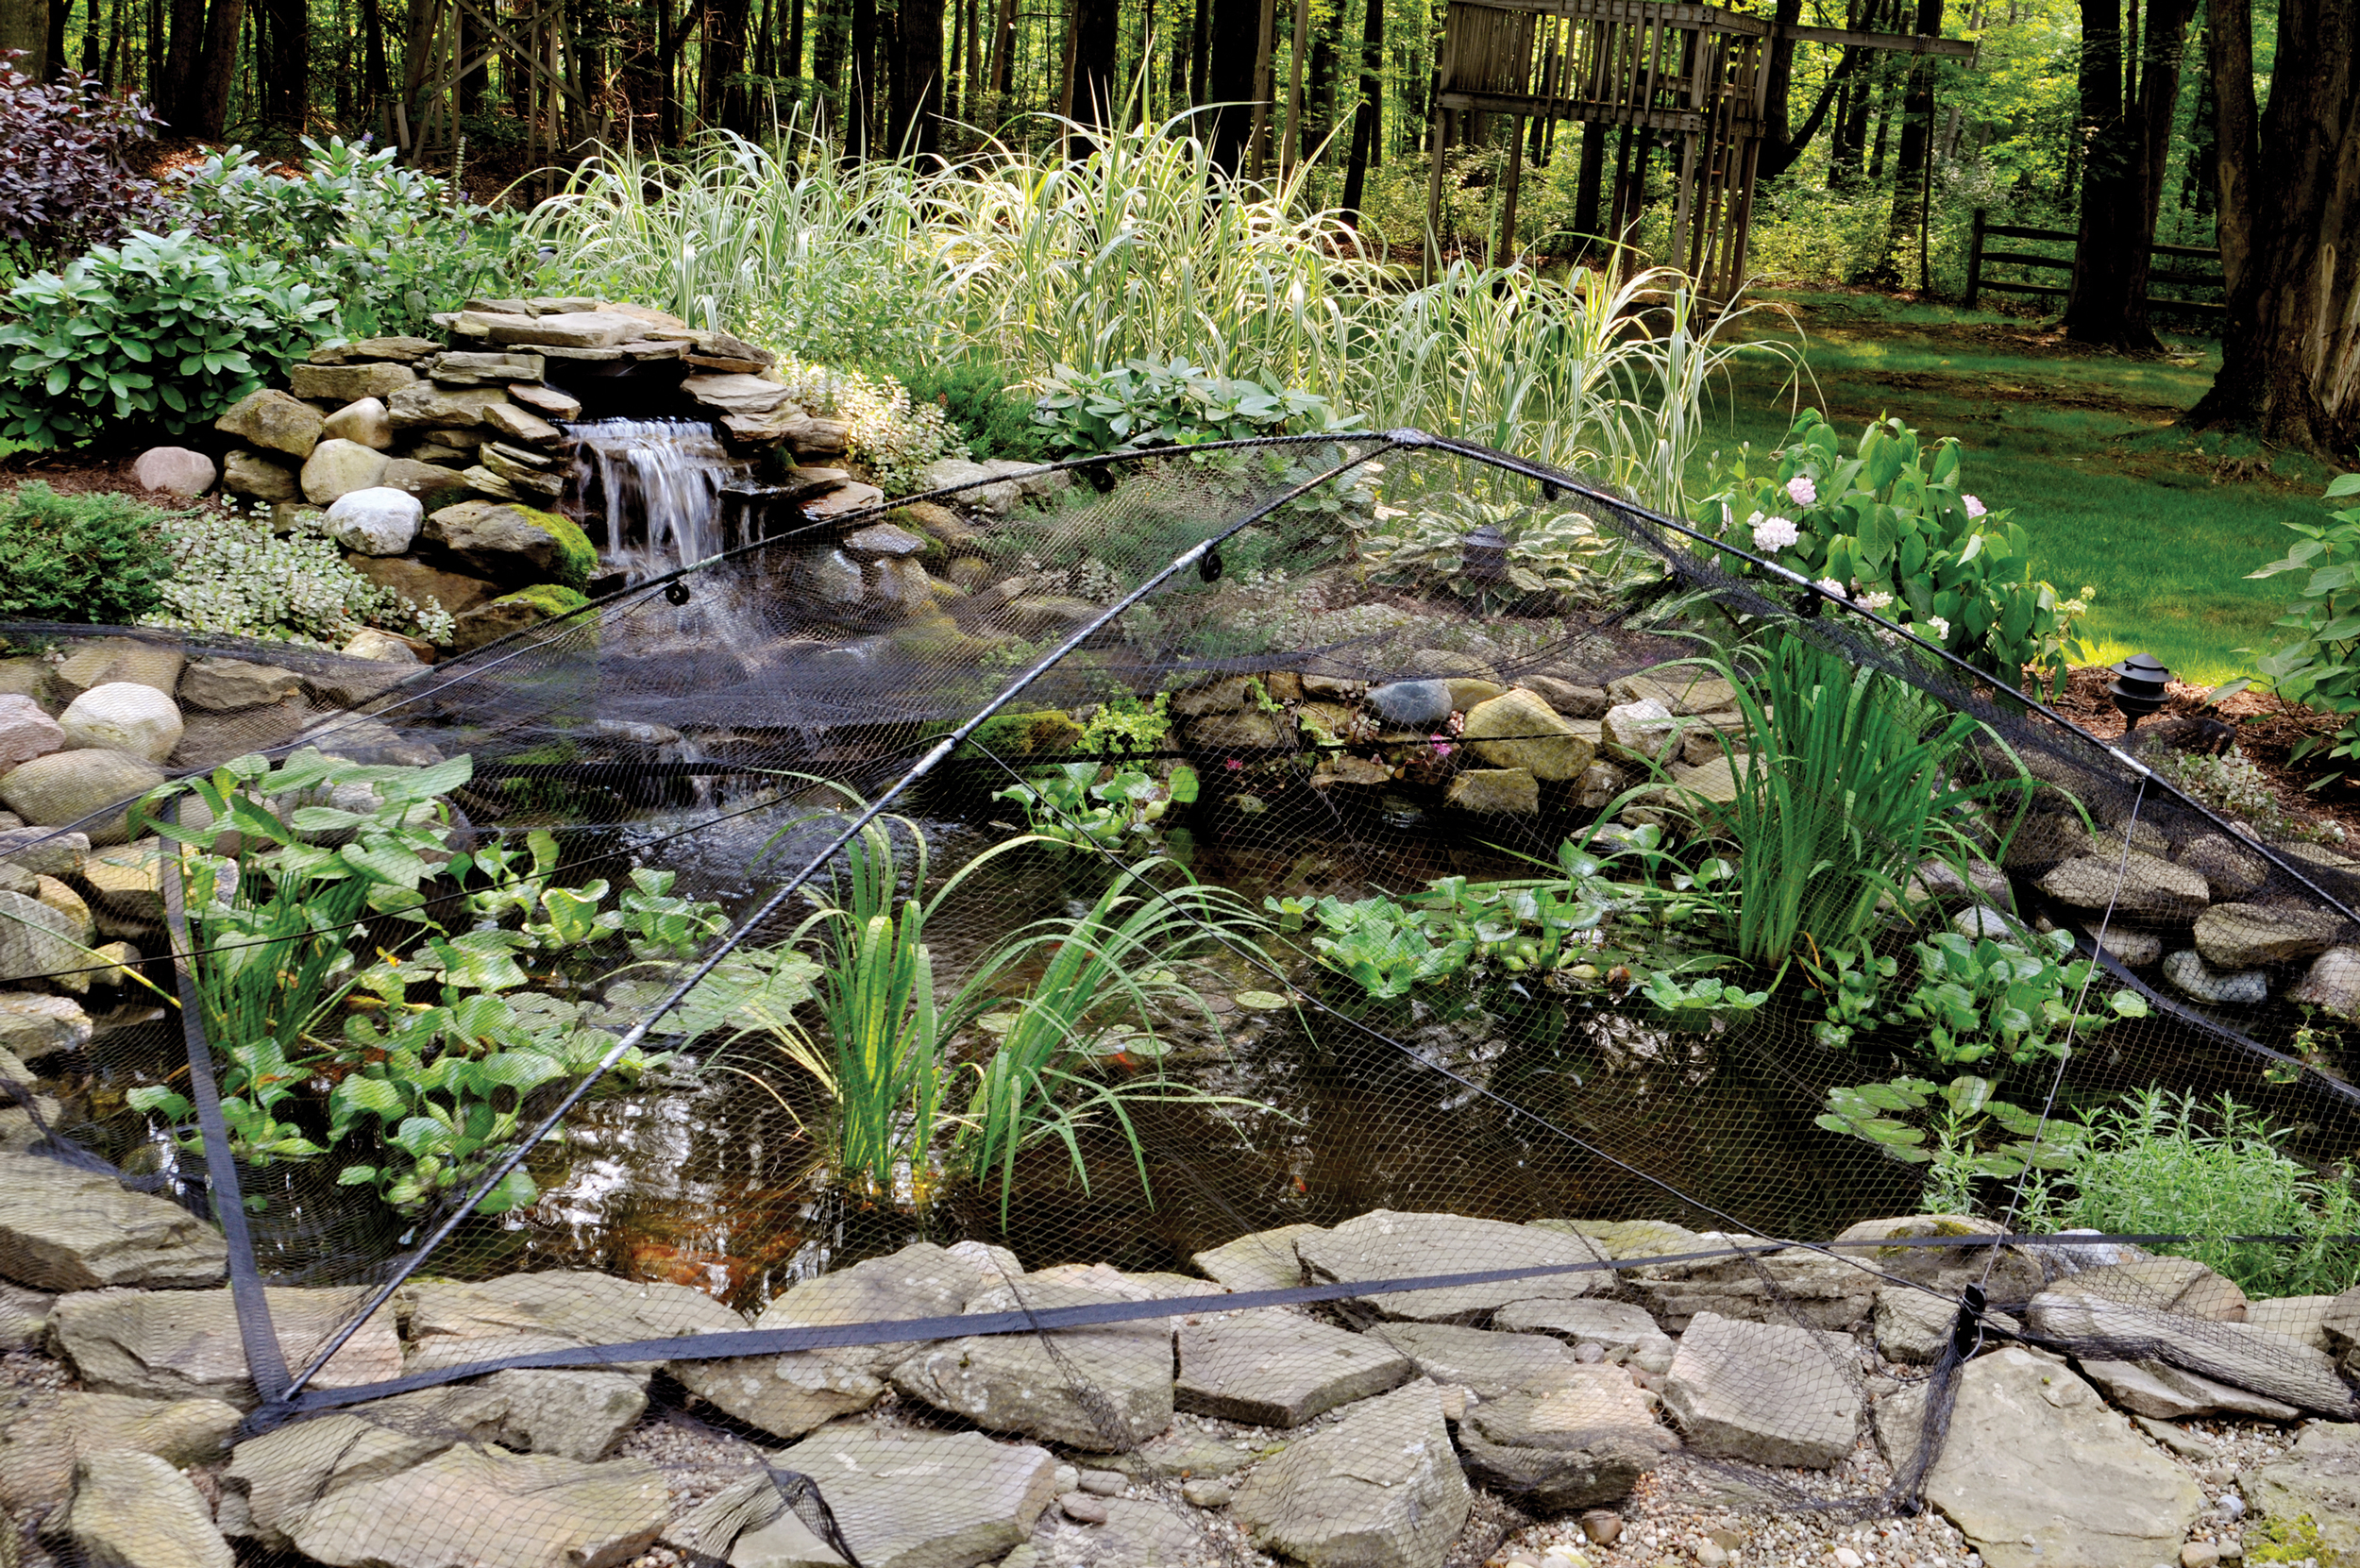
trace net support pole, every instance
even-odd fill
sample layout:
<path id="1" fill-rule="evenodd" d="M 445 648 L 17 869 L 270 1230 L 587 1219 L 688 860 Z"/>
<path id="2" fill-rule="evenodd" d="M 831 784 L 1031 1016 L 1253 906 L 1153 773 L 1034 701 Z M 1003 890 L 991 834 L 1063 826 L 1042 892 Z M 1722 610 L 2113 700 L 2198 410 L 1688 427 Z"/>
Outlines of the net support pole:
<path id="1" fill-rule="evenodd" d="M 290 1401 L 458 1228 L 484 1197 L 501 1184 L 609 1071 L 730 954 L 901 796 L 952 755 L 972 733 L 1045 673 L 1163 585 L 1217 552 L 1222 544 L 1271 514 L 1352 470 L 1405 446 L 1431 445 L 1431 439 L 1414 431 L 1388 432 L 1373 451 L 1353 456 L 1286 491 L 1184 551 L 1026 669 L 932 749 L 736 927 L 689 975 L 679 981 L 649 1013 L 630 1027 L 549 1114 L 491 1169 L 389 1278 L 286 1385 L 278 1405 L 283 1414 Z"/>

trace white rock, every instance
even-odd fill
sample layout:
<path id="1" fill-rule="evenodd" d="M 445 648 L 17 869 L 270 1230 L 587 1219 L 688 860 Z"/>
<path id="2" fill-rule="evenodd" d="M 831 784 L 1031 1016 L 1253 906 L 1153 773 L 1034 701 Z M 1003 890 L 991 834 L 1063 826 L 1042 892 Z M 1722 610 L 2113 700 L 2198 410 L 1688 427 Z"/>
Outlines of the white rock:
<path id="1" fill-rule="evenodd" d="M 329 532 L 343 546 L 359 553 L 375 556 L 397 556 L 410 548 L 420 528 L 424 508 L 418 498 L 399 489 L 377 486 L 346 493 L 329 506 L 325 516 Z"/>
<path id="2" fill-rule="evenodd" d="M 382 451 L 393 445 L 394 430 L 387 406 L 379 397 L 367 396 L 347 404 L 327 418 L 322 427 L 323 437 L 346 440 Z"/>
<path id="3" fill-rule="evenodd" d="M 364 629 L 354 636 L 341 651 L 346 657 L 383 663 L 415 666 L 422 664 L 415 651 L 401 638 L 372 628 Z"/>
<path id="4" fill-rule="evenodd" d="M 31 697 L 16 694 L 0 694 L 0 771 L 60 750 L 66 745 L 65 735 L 57 722 Z"/>
<path id="5" fill-rule="evenodd" d="M 217 476 L 212 460 L 202 452 L 180 447 L 161 447 L 148 449 L 136 462 L 132 472 L 136 481 L 144 489 L 189 497 L 199 496 L 211 487 Z"/>
<path id="6" fill-rule="evenodd" d="M 158 764 L 166 759 L 180 741 L 184 727 L 180 709 L 171 697 L 150 686 L 126 681 L 93 687 L 73 700 L 59 719 L 70 749 L 97 749 L 127 753 Z"/>

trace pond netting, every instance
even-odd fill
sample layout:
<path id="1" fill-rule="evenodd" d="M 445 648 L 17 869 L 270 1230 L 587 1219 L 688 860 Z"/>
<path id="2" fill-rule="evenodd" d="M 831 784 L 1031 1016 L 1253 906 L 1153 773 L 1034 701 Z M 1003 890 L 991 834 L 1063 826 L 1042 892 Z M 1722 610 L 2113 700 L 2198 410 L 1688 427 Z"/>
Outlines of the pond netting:
<path id="1" fill-rule="evenodd" d="M 30 825 L 5 830 L 6 1317 L 64 1371 L 18 1391 L 0 1482 L 23 1550 L 64 1562 L 892 1565 L 1478 1562 L 1529 1523 L 1591 1514 L 1593 1559 L 1654 1560 L 1650 1500 L 1862 1521 L 1936 1511 L 1991 1562 L 2048 1560 L 1986 1492 L 2063 1516 L 2082 1490 L 2152 1497 L 2104 1560 L 2172 1559 L 2204 1500 L 2158 1434 L 2166 1418 L 2354 1421 L 2360 1254 L 2340 1162 L 2360 1144 L 2339 1027 L 2360 1003 L 2360 862 L 2226 818 L 2166 782 L 2153 750 L 2101 743 L 1866 608 L 1558 471 L 1400 431 L 1118 455 L 828 515 L 808 482 L 723 482 L 690 566 L 645 553 L 632 586 L 464 656 L 423 666 L 144 629 L 8 627 L 13 689 L 48 707 L 110 683 L 178 692 L 178 738 L 91 733 L 0 790 Z"/>

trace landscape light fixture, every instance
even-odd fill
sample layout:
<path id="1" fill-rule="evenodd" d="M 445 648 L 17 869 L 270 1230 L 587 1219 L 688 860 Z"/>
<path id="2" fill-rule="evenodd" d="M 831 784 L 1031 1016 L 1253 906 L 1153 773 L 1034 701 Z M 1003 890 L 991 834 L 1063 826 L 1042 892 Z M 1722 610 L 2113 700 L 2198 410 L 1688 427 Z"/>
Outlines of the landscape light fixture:
<path id="1" fill-rule="evenodd" d="M 1462 572 L 1470 582 L 1492 583 L 1504 581 L 1508 578 L 1509 539 L 1495 525 L 1484 524 L 1467 533 L 1462 542 Z"/>
<path id="2" fill-rule="evenodd" d="M 2134 653 L 2110 668 L 2118 678 L 2107 688 L 2110 699 L 2126 718 L 2126 735 L 2134 730 L 2140 719 L 2163 709 L 2167 700 L 2167 685 L 2172 674 L 2152 653 Z"/>

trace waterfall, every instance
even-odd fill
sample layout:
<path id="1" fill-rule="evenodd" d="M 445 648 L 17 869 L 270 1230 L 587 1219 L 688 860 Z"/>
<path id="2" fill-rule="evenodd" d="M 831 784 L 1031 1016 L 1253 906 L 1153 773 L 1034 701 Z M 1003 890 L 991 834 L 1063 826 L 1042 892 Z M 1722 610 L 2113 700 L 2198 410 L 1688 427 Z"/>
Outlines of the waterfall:
<path id="1" fill-rule="evenodd" d="M 584 510 L 604 514 L 608 558 L 634 582 L 711 557 L 724 549 L 718 496 L 724 485 L 751 472 L 751 462 L 730 456 L 705 422 L 619 418 L 579 423 L 571 428 L 582 446 L 582 504 Z"/>

